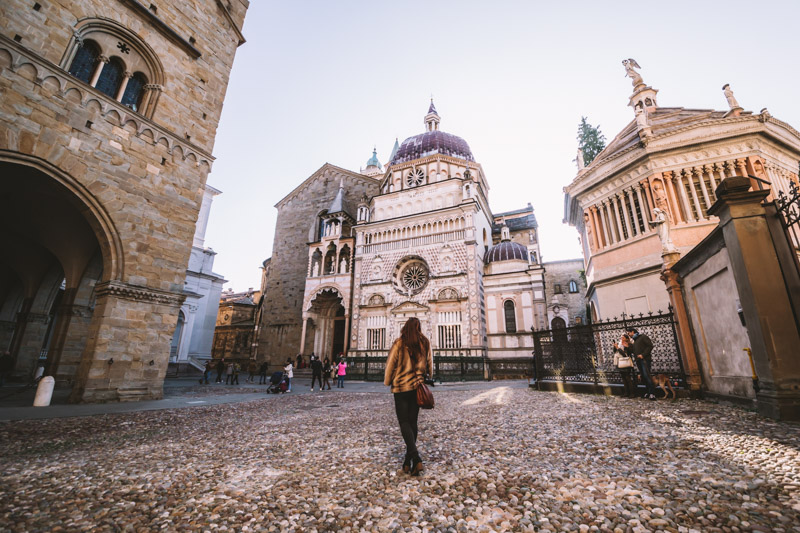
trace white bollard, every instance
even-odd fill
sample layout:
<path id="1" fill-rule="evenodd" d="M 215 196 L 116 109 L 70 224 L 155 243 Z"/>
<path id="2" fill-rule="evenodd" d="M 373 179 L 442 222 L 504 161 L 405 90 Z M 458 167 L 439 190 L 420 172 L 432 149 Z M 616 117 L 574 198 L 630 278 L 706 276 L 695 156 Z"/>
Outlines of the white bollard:
<path id="1" fill-rule="evenodd" d="M 34 406 L 49 406 L 50 404 L 54 388 L 55 382 L 54 378 L 51 376 L 46 376 L 39 381 L 34 401 Z"/>

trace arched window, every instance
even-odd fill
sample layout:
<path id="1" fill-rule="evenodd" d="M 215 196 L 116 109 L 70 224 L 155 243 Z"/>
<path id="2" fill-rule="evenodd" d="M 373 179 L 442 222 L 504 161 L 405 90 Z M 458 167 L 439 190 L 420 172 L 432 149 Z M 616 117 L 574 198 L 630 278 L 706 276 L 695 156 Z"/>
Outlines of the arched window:
<path id="1" fill-rule="evenodd" d="M 578 292 L 578 288 L 577 283 L 573 280 L 572 279 L 569 283 L 569 293 L 576 293 Z"/>
<path id="2" fill-rule="evenodd" d="M 87 83 L 89 83 L 96 67 L 97 61 L 100 54 L 100 50 L 98 46 L 94 41 L 86 40 L 78 49 L 68 71 L 71 75 Z"/>
<path id="3" fill-rule="evenodd" d="M 112 98 L 116 98 L 122 79 L 124 71 L 124 65 L 120 59 L 113 57 L 103 67 L 99 78 L 96 85 L 96 88 L 107 95 Z"/>
<path id="4" fill-rule="evenodd" d="M 128 81 L 126 88 L 121 100 L 121 103 L 135 111 L 140 107 L 143 94 L 144 87 L 147 83 L 147 79 L 144 74 L 140 72 L 136 72 Z"/>
<path id="5" fill-rule="evenodd" d="M 516 325 L 515 306 L 513 300 L 506 300 L 504 303 L 504 310 L 506 330 L 507 333 L 516 333 Z"/>

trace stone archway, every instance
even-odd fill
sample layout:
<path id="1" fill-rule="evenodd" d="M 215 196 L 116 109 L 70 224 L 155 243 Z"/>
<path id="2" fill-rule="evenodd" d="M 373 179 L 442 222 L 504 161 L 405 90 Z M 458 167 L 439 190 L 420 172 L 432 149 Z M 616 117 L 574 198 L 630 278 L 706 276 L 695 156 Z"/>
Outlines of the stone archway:
<path id="1" fill-rule="evenodd" d="M 347 352 L 347 337 L 349 326 L 349 317 L 344 306 L 344 301 L 340 293 L 336 288 L 328 287 L 318 291 L 311 300 L 304 316 L 304 323 L 312 325 L 313 331 L 303 328 L 310 340 L 313 339 L 311 346 L 305 345 L 302 349 L 306 352 L 310 351 L 322 359 L 329 357 L 332 361 L 338 354 Z"/>
<path id="2" fill-rule="evenodd" d="M 0 235 L 0 315 L 3 325 L 0 329 L 0 348 L 10 350 L 14 363 L 14 377 L 24 382 L 33 377 L 37 367 L 44 366 L 46 374 L 55 376 L 60 386 L 75 384 L 85 348 L 96 298 L 94 287 L 104 278 L 118 269 L 119 263 L 111 251 L 119 248 L 118 244 L 104 238 L 102 244 L 98 239 L 97 230 L 105 237 L 104 222 L 91 215 L 94 206 L 83 201 L 74 191 L 81 188 L 58 173 L 44 172 L 48 164 L 31 161 L 11 162 L 5 153 L 0 160 L 0 222 L 5 230 Z"/>

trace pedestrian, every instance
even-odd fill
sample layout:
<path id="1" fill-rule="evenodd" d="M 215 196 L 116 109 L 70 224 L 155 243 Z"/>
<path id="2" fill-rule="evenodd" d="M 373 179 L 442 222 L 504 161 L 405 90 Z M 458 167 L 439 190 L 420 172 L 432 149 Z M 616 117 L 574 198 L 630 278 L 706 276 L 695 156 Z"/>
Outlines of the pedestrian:
<path id="1" fill-rule="evenodd" d="M 332 365 L 329 358 L 326 357 L 323 364 L 323 368 L 322 372 L 323 378 L 322 390 L 325 390 L 325 386 L 327 385 L 327 390 L 331 389 L 330 381 L 332 370 Z"/>
<path id="2" fill-rule="evenodd" d="M 14 364 L 13 358 L 10 351 L 6 350 L 0 357 L 0 387 L 4 386 L 5 381 L 10 375 L 13 370 Z"/>
<path id="3" fill-rule="evenodd" d="M 623 334 L 620 340 L 620 344 L 614 343 L 614 365 L 618 370 L 622 379 L 624 388 L 623 395 L 626 398 L 635 398 L 635 387 L 633 381 L 633 371 L 634 363 L 629 352 L 631 345 L 630 340 L 627 334 Z"/>
<path id="4" fill-rule="evenodd" d="M 204 369 L 203 377 L 200 381 L 201 384 L 206 383 L 204 384 L 209 384 L 209 375 L 212 370 L 212 365 L 210 360 L 207 360 Z"/>
<path id="5" fill-rule="evenodd" d="M 233 376 L 231 380 L 231 385 L 235 384 L 239 386 L 239 376 L 241 369 L 241 365 L 237 362 L 233 364 Z"/>
<path id="6" fill-rule="evenodd" d="M 291 392 L 291 384 L 293 376 L 293 364 L 291 358 L 288 358 L 286 364 L 284 368 L 284 373 L 287 383 L 287 392 Z"/>
<path id="7" fill-rule="evenodd" d="M 322 375 L 323 369 L 322 362 L 318 359 L 312 354 L 310 357 L 310 364 L 312 371 L 312 379 L 311 390 L 313 393 L 315 382 L 317 381 L 319 382 L 320 390 L 321 391 L 323 387 L 322 380 Z"/>
<path id="8" fill-rule="evenodd" d="M 225 372 L 225 363 L 224 358 L 221 358 L 218 362 L 216 366 L 217 374 L 216 383 L 221 383 L 223 380 L 223 376 Z"/>
<path id="9" fill-rule="evenodd" d="M 656 400 L 655 393 L 655 388 L 651 376 L 651 363 L 653 344 L 650 338 L 646 335 L 639 333 L 634 327 L 628 327 L 627 333 L 632 342 L 631 351 L 637 366 L 640 375 L 646 387 L 647 391 L 644 397 L 651 400 Z"/>
<path id="10" fill-rule="evenodd" d="M 263 361 L 259 369 L 260 380 L 259 384 L 266 384 L 267 382 L 267 377 L 268 365 L 266 361 Z"/>
<path id="11" fill-rule="evenodd" d="M 232 384 L 233 378 L 234 366 L 235 365 L 231 362 L 227 364 L 226 369 L 226 373 L 225 384 Z"/>
<path id="12" fill-rule="evenodd" d="M 342 357 L 339 362 L 337 366 L 337 375 L 338 377 L 337 388 L 344 388 L 344 378 L 346 374 L 346 369 L 347 365 L 344 357 Z"/>
<path id="13" fill-rule="evenodd" d="M 302 354 L 297 354 L 296 359 L 296 368 L 298 369 L 302 369 L 303 367 L 303 361 Z"/>
<path id="14" fill-rule="evenodd" d="M 394 398 L 396 414 L 406 449 L 402 467 L 403 471 L 417 477 L 424 468 L 416 446 L 418 431 L 418 419 L 419 409 L 416 391 L 417 387 L 423 380 L 425 375 L 432 373 L 433 363 L 430 341 L 422 334 L 419 320 L 413 317 L 408 319 L 401 331 L 401 337 L 394 342 L 389 352 L 385 369 L 384 384 L 391 387 Z"/>
<path id="15" fill-rule="evenodd" d="M 248 364 L 248 374 L 247 383 L 254 383 L 254 380 L 258 370 L 256 362 L 254 360 L 250 360 Z"/>

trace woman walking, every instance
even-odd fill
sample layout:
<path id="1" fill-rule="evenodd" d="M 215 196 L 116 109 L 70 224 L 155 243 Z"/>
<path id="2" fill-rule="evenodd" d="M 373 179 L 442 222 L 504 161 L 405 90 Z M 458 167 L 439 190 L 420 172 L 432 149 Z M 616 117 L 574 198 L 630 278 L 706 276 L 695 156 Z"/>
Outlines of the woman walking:
<path id="1" fill-rule="evenodd" d="M 291 392 L 291 385 L 293 377 L 293 365 L 292 360 L 293 359 L 289 358 L 284 368 L 284 376 L 287 382 L 287 392 Z"/>
<path id="2" fill-rule="evenodd" d="M 384 384 L 390 386 L 394 397 L 395 409 L 402 436 L 406 446 L 406 451 L 403 463 L 403 471 L 417 477 L 424 468 L 416 446 L 419 408 L 417 404 L 416 389 L 426 374 L 432 374 L 433 362 L 430 341 L 422 334 L 419 319 L 411 317 L 401 329 L 401 337 L 393 343 L 387 359 Z"/>
<path id="3" fill-rule="evenodd" d="M 327 385 L 327 390 L 331 390 L 330 379 L 332 370 L 332 366 L 330 360 L 326 357 L 323 364 L 323 369 L 322 373 L 323 379 L 321 390 L 325 390 Z"/>

